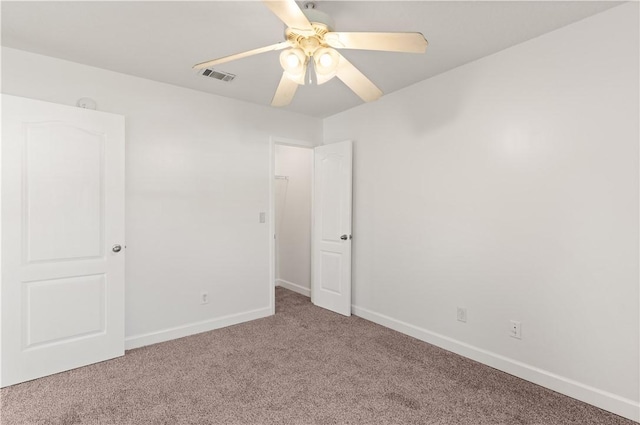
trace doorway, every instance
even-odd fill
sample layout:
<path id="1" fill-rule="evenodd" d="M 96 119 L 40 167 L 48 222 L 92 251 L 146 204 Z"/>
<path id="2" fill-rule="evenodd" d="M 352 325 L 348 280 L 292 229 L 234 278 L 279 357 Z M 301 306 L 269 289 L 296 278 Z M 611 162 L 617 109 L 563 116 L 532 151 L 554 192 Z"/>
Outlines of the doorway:
<path id="1" fill-rule="evenodd" d="M 311 293 L 311 234 L 313 154 L 313 150 L 308 147 L 276 143 L 274 147 L 274 172 L 273 179 L 274 231 L 275 239 L 274 284 L 309 297 Z"/>
<path id="2" fill-rule="evenodd" d="M 269 288 L 271 312 L 275 314 L 275 286 L 281 286 L 311 298 L 313 304 L 346 316 L 351 316 L 351 280 L 352 214 L 352 141 L 345 141 L 318 146 L 308 143 L 271 138 L 270 147 L 269 185 L 270 199 L 269 229 L 270 245 L 270 271 Z"/>

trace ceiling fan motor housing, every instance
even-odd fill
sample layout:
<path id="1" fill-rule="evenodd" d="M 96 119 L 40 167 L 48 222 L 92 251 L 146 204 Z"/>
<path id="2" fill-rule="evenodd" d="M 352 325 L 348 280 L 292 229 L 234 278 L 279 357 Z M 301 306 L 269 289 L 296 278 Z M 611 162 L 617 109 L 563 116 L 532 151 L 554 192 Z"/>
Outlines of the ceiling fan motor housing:
<path id="1" fill-rule="evenodd" d="M 285 38 L 302 49 L 308 57 L 312 57 L 315 51 L 319 48 L 328 46 L 324 39 L 325 34 L 334 30 L 334 21 L 329 15 L 316 9 L 314 3 L 307 3 L 302 11 L 311 24 L 315 34 L 309 34 L 308 30 L 299 30 L 288 26 L 285 30 Z"/>
<path id="2" fill-rule="evenodd" d="M 307 18 L 312 24 L 317 23 L 322 24 L 327 27 L 327 31 L 334 31 L 335 24 L 333 20 L 328 14 L 314 8 L 307 8 L 301 10 Z"/>

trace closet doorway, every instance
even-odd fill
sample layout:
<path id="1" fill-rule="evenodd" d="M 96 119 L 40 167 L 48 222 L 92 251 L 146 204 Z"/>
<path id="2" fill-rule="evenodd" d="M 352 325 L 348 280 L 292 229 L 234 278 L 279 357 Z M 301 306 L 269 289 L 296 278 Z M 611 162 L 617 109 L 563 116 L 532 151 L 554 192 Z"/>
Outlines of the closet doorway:
<path id="1" fill-rule="evenodd" d="M 309 297 L 311 293 L 311 254 L 313 150 L 309 147 L 275 143 L 274 148 L 273 202 L 274 208 L 275 259 L 274 263 L 275 285 L 283 287 Z"/>
<path id="2" fill-rule="evenodd" d="M 272 138 L 270 145 L 269 188 L 270 196 L 269 221 L 270 253 L 270 272 L 269 287 L 271 312 L 275 315 L 275 286 L 280 286 L 310 297 L 313 304 L 346 316 L 351 316 L 352 178 L 352 141 L 345 141 L 317 146 L 309 143 Z"/>

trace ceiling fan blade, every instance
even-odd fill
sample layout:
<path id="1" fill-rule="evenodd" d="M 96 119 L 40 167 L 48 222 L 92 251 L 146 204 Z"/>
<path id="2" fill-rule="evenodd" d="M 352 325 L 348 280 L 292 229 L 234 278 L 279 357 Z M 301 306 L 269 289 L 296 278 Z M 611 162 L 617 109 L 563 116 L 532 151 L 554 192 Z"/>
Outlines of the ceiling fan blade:
<path id="1" fill-rule="evenodd" d="M 202 69 L 210 67 L 216 65 L 247 57 L 254 55 L 271 51 L 279 50 L 291 47 L 291 43 L 288 41 L 278 43 L 236 54 L 231 55 L 216 59 L 205 62 L 200 63 L 193 66 L 194 69 Z"/>
<path id="2" fill-rule="evenodd" d="M 299 84 L 292 80 L 284 72 L 272 101 L 270 105 L 278 107 L 286 106 L 290 104 L 295 94 Z"/>
<path id="3" fill-rule="evenodd" d="M 342 81 L 365 102 L 377 100 L 382 95 L 382 91 L 361 72 L 340 54 L 336 76 Z"/>
<path id="4" fill-rule="evenodd" d="M 401 32 L 389 33 L 367 32 L 329 32 L 324 36 L 324 40 L 332 47 L 337 48 L 387 51 L 415 53 L 425 53 L 428 43 L 424 36 L 420 33 L 414 32 Z"/>
<path id="5" fill-rule="evenodd" d="M 290 28 L 297 30 L 301 33 L 306 33 L 309 35 L 315 35 L 315 31 L 313 29 L 311 24 L 306 16 L 299 7 L 294 0 L 281 0 L 279 1 L 263 0 L 266 6 L 281 20 Z"/>

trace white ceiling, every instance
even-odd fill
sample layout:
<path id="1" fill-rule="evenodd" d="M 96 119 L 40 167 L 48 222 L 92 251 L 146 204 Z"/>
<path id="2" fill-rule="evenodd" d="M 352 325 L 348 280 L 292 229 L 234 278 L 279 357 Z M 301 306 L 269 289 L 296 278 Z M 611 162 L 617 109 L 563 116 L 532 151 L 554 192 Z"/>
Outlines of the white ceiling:
<path id="1" fill-rule="evenodd" d="M 154 80 L 265 105 L 269 104 L 282 74 L 276 51 L 221 65 L 217 69 L 238 75 L 232 83 L 226 83 L 199 75 L 190 68 L 195 63 L 283 41 L 283 25 L 260 1 L 184 1 L 104 2 L 70 1 L 22 2 L 2 1 L 2 45 Z M 426 54 L 413 54 L 347 50 L 341 52 L 387 94 L 463 64 L 504 49 L 620 4 L 616 2 L 578 1 L 448 1 L 318 1 L 317 8 L 330 14 L 335 20 L 337 31 L 421 31 L 430 42 Z M 325 117 L 360 104 L 361 100 L 336 78 L 321 86 L 301 86 L 288 110 L 317 117 Z"/>

